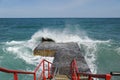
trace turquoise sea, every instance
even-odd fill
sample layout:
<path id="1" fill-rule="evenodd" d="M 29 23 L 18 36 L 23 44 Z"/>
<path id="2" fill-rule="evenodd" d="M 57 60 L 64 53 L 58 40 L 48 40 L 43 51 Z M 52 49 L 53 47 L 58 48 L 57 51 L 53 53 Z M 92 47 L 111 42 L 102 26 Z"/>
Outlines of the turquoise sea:
<path id="1" fill-rule="evenodd" d="M 0 18 L 0 67 L 4 67 L 5 68 L 18 70 L 33 71 L 35 67 L 39 62 L 41 60 L 44 58 L 51 61 L 54 59 L 52 58 L 48 58 L 37 56 L 33 56 L 33 51 L 35 47 L 39 44 L 42 37 L 46 37 L 54 39 L 57 42 L 77 42 L 93 74 L 94 73 L 109 73 L 112 71 L 120 71 L 120 18 Z M 0 80 L 13 80 L 13 75 L 0 72 Z M 20 80 L 33 80 L 31 75 L 25 76 L 27 75 L 19 75 Z M 112 80 L 120 80 L 120 77 L 113 77 Z"/>

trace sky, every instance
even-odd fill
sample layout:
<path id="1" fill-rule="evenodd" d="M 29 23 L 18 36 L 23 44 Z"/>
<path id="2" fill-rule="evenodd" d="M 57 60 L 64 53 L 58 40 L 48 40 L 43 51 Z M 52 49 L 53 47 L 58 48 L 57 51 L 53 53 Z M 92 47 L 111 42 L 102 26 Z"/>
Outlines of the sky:
<path id="1" fill-rule="evenodd" d="M 53 17 L 62 18 L 69 18 L 73 17 L 78 18 L 96 18 L 108 18 L 115 17 L 120 18 L 120 0 L 0 0 L 0 18 L 49 18 L 50 17 L 55 18 Z"/>

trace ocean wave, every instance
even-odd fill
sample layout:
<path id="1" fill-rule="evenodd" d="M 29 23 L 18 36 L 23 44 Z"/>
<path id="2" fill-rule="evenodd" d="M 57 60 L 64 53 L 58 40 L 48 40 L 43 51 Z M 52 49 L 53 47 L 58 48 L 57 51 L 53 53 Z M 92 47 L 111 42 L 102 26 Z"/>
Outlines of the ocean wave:
<path id="1" fill-rule="evenodd" d="M 5 45 L 6 45 L 3 50 L 3 51 L 7 52 L 6 51 L 10 53 L 11 54 L 15 55 L 17 59 L 18 58 L 24 60 L 26 63 L 36 65 L 40 62 L 41 58 L 42 59 L 44 58 L 40 56 L 33 56 L 33 51 L 32 51 L 35 47 L 35 43 L 34 42 L 30 42 L 32 41 L 30 40 L 26 41 L 14 41 L 6 42 Z M 52 58 L 50 58 L 50 59 L 51 62 Z M 48 58 L 45 59 L 47 59 L 50 60 Z"/>
<path id="2" fill-rule="evenodd" d="M 9 45 L 20 45 L 26 42 L 24 41 L 16 41 L 12 40 L 14 41 L 9 41 L 8 43 L 8 41 L 4 44 Z"/>
<path id="3" fill-rule="evenodd" d="M 76 32 L 82 35 L 74 34 L 76 33 L 68 34 L 70 33 L 68 29 L 68 32 L 66 28 L 64 32 L 64 29 L 62 32 L 57 30 L 42 29 L 44 30 L 40 30 L 37 32 L 31 37 L 31 41 L 36 42 L 34 41 L 38 41 L 42 38 L 40 37 L 50 38 L 54 40 L 58 43 L 74 42 L 78 43 L 78 44 L 80 48 L 83 47 L 84 51 L 85 58 L 92 72 L 92 73 L 96 73 L 97 71 L 97 67 L 95 63 L 96 59 L 97 44 L 101 44 L 108 43 L 111 41 L 109 40 L 103 41 L 99 40 L 95 40 L 91 39 L 86 35 L 84 33 L 80 33 L 85 31 Z"/>
<path id="4" fill-rule="evenodd" d="M 35 33 L 31 36 L 31 39 L 24 41 L 14 41 L 16 40 L 8 42 L 5 43 L 6 46 L 5 50 L 13 54 L 14 55 L 16 55 L 16 57 L 21 59 L 25 61 L 26 61 L 26 63 L 30 64 L 37 65 L 42 58 L 43 60 L 43 58 L 48 60 L 52 62 L 54 58 L 52 57 L 47 57 L 49 58 L 38 56 L 33 56 L 33 53 L 32 52 L 36 46 L 40 43 L 42 37 L 54 39 L 52 40 L 55 40 L 55 42 L 59 43 L 74 42 L 78 43 L 79 47 L 83 49 L 84 51 L 84 55 L 87 62 L 92 72 L 92 73 L 96 73 L 97 71 L 97 67 L 95 63 L 97 57 L 96 56 L 97 52 L 96 54 L 97 48 L 97 44 L 104 43 L 108 43 L 109 41 L 110 40 L 105 41 L 97 40 L 90 39 L 88 36 L 83 33 L 80 33 L 85 31 L 80 31 L 76 30 L 78 31 L 74 33 L 70 33 L 72 32 L 66 29 L 61 32 L 62 31 L 57 30 L 43 29 L 44 30 L 40 30 Z M 76 34 L 77 33 L 79 34 Z"/>

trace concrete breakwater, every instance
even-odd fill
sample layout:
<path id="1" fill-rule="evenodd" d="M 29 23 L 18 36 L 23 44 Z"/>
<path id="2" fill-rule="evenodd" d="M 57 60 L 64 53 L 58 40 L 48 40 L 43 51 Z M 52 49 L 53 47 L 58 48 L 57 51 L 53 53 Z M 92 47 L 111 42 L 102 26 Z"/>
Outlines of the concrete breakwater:
<path id="1" fill-rule="evenodd" d="M 71 42 L 67 43 L 63 43 L 47 42 L 42 42 L 44 43 L 40 43 L 34 50 L 34 55 L 46 56 L 50 56 L 55 57 L 53 62 L 54 66 L 56 66 L 59 70 L 59 74 L 64 75 L 65 75 L 69 76 L 70 74 L 70 64 L 73 59 L 76 59 L 78 68 L 80 72 L 91 72 L 89 68 L 83 55 L 82 54 L 82 53 L 77 43 Z"/>

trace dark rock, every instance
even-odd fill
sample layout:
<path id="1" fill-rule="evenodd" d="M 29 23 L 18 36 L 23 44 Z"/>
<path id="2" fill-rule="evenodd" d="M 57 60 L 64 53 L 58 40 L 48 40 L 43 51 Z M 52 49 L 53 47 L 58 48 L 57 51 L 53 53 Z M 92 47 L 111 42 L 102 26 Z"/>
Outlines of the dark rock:
<path id="1" fill-rule="evenodd" d="M 41 41 L 44 42 L 56 42 L 50 38 L 46 38 L 42 37 Z"/>

